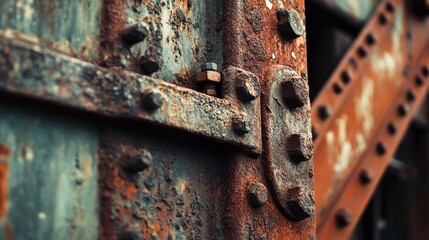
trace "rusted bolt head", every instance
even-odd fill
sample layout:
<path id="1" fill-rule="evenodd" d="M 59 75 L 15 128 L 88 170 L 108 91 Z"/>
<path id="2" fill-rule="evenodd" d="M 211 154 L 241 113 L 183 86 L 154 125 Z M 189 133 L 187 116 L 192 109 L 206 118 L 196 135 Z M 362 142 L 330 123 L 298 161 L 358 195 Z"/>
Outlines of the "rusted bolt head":
<path id="1" fill-rule="evenodd" d="M 406 98 L 408 102 L 414 102 L 416 97 L 413 91 L 412 90 L 408 90 L 406 94 Z"/>
<path id="2" fill-rule="evenodd" d="M 344 84 L 348 84 L 350 82 L 351 78 L 351 76 L 349 72 L 345 70 L 345 72 L 344 70 L 341 74 L 341 79 Z"/>
<path id="3" fill-rule="evenodd" d="M 125 28 L 121 31 L 120 36 L 124 44 L 131 46 L 142 41 L 147 37 L 149 33 L 149 29 L 146 23 L 142 22 L 138 22 Z"/>
<path id="4" fill-rule="evenodd" d="M 234 116 L 232 120 L 232 124 L 234 132 L 239 135 L 243 135 L 250 132 L 251 130 L 251 126 L 249 122 L 250 121 L 247 121 L 246 117 L 242 115 L 236 115 L 238 116 Z"/>
<path id="5" fill-rule="evenodd" d="M 145 152 L 137 154 L 130 156 L 124 157 L 122 160 L 121 164 L 124 170 L 131 173 L 135 173 L 144 171 L 146 169 L 152 165 L 152 155 L 147 151 L 143 151 Z"/>
<path id="6" fill-rule="evenodd" d="M 380 13 L 378 20 L 379 20 L 380 24 L 384 25 L 388 22 L 388 18 L 387 17 L 384 13 Z"/>
<path id="7" fill-rule="evenodd" d="M 363 170 L 362 170 L 359 176 L 360 182 L 364 185 L 366 185 L 370 183 L 371 181 L 372 183 L 373 178 L 373 174 L 369 171 L 365 169 Z"/>
<path id="8" fill-rule="evenodd" d="M 258 78 L 254 75 L 253 74 L 239 73 L 237 77 L 238 80 L 236 90 L 237 97 L 243 102 L 247 102 L 252 101 L 259 97 L 260 93 L 260 86 Z"/>
<path id="9" fill-rule="evenodd" d="M 208 71 L 203 71 L 198 73 L 196 77 L 196 80 L 197 84 L 214 83 L 219 83 L 221 80 L 221 76 L 219 72 L 211 70 L 206 70 Z"/>
<path id="10" fill-rule="evenodd" d="M 429 77 L 429 66 L 423 66 L 422 69 L 422 75 L 425 77 Z"/>
<path id="11" fill-rule="evenodd" d="M 351 210 L 345 209 L 340 209 L 335 216 L 335 219 L 338 227 L 340 228 L 344 228 L 348 226 L 351 222 L 352 218 L 350 211 Z"/>
<path id="12" fill-rule="evenodd" d="M 386 10 L 389 12 L 394 12 L 395 8 L 395 7 L 391 1 L 388 1 L 386 4 Z"/>
<path id="13" fill-rule="evenodd" d="M 368 34 L 365 39 L 366 43 L 371 46 L 372 44 L 373 46 L 376 42 L 376 39 L 374 35 L 372 33 L 368 33 Z"/>
<path id="14" fill-rule="evenodd" d="M 296 11 L 292 9 L 288 10 L 287 10 L 282 9 L 277 12 L 278 22 L 278 29 L 284 38 L 288 40 L 292 40 L 298 37 L 303 35 L 305 31 L 303 20 L 301 19 L 300 14 Z"/>
<path id="15" fill-rule="evenodd" d="M 311 159 L 313 155 L 313 146 L 312 141 L 310 137 L 304 134 L 293 134 L 288 137 L 287 142 L 287 151 L 290 157 L 293 162 L 298 163 L 305 161 L 307 161 Z"/>
<path id="16" fill-rule="evenodd" d="M 420 87 L 421 86 L 422 86 L 424 82 L 423 83 L 423 79 L 419 76 L 416 76 L 415 81 L 416 86 Z"/>
<path id="17" fill-rule="evenodd" d="M 398 107 L 398 115 L 402 117 L 405 117 L 408 113 L 408 107 L 402 104 Z"/>
<path id="18" fill-rule="evenodd" d="M 367 50 L 363 47 L 362 46 L 358 48 L 357 52 L 359 57 L 362 58 L 366 57 L 367 55 Z"/>
<path id="19" fill-rule="evenodd" d="M 268 197 L 268 193 L 267 189 L 262 183 L 256 182 L 254 183 L 253 183 L 248 191 L 247 196 L 248 200 L 252 207 L 257 208 L 261 207 L 262 206 L 267 202 Z"/>
<path id="20" fill-rule="evenodd" d="M 310 192 L 303 187 L 299 186 L 300 187 L 293 187 L 288 190 L 287 203 L 287 208 L 290 215 L 291 220 L 300 221 L 305 219 L 311 216 L 314 212 L 315 207 L 314 206 L 315 202 L 313 197 Z"/>
<path id="21" fill-rule="evenodd" d="M 160 62 L 157 58 L 150 56 L 146 55 L 139 58 L 138 64 L 144 74 L 150 75 L 155 72 L 157 72 L 160 68 Z"/>
<path id="22" fill-rule="evenodd" d="M 209 71 L 209 70 L 213 71 L 217 71 L 218 69 L 218 67 L 216 63 L 210 62 L 209 62 L 202 64 L 200 67 L 201 71 Z"/>
<path id="23" fill-rule="evenodd" d="M 385 154 L 387 150 L 384 144 L 380 142 L 379 141 L 376 145 L 376 150 L 377 154 L 381 156 Z"/>
<path id="24" fill-rule="evenodd" d="M 283 82 L 282 87 L 284 100 L 287 107 L 292 109 L 304 106 L 307 102 L 309 94 L 308 86 L 302 78 L 298 76 L 288 78 Z"/>
<path id="25" fill-rule="evenodd" d="M 323 105 L 318 108 L 318 114 L 319 118 L 323 121 L 327 119 L 330 116 L 331 112 L 329 108 L 330 107 L 328 107 L 324 105 Z"/>
<path id="26" fill-rule="evenodd" d="M 396 126 L 392 123 L 389 123 L 387 127 L 388 133 L 393 136 L 394 135 L 396 134 L 397 130 Z"/>
<path id="27" fill-rule="evenodd" d="M 342 93 L 343 89 L 341 85 L 338 83 L 334 83 L 333 86 L 333 90 L 335 94 L 339 94 Z"/>
<path id="28" fill-rule="evenodd" d="M 141 93 L 141 103 L 144 108 L 151 111 L 155 110 L 161 107 L 165 101 L 165 97 L 163 93 L 156 89 L 152 88 L 146 88 L 148 89 L 143 89 Z"/>

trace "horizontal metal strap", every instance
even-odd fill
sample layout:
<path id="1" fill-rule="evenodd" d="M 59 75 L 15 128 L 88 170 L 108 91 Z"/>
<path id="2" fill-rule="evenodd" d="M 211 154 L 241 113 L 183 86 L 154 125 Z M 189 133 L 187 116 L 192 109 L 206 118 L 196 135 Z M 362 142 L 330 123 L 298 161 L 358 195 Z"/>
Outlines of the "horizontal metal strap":
<path id="1" fill-rule="evenodd" d="M 202 136 L 257 154 L 261 152 L 260 130 L 250 114 L 256 110 L 254 108 L 247 114 L 248 106 L 243 107 L 239 101 L 232 101 L 230 96 L 223 99 L 212 97 L 193 90 L 164 82 L 164 81 L 122 70 L 108 69 L 58 53 L 25 40 L 20 40 L 6 32 L 0 34 L 0 91 L 51 101 L 58 104 L 110 117 L 141 120 L 171 127 Z M 234 119 L 238 116 L 244 116 L 244 119 L 249 119 L 250 131 L 238 135 L 233 129 Z"/>

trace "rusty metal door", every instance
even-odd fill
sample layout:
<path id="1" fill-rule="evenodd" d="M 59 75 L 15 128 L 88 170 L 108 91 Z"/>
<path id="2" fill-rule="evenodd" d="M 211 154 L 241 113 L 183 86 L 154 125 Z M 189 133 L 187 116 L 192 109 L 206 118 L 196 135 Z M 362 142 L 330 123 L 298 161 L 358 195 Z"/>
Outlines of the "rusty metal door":
<path id="1" fill-rule="evenodd" d="M 123 0 L 74 1 L 70 0 L 1 0 L 0 5 L 0 221 L 1 239 L 315 239 L 315 227 L 310 106 L 308 97 L 304 1 L 214 0 L 210 1 L 172 0 L 155 1 Z"/>

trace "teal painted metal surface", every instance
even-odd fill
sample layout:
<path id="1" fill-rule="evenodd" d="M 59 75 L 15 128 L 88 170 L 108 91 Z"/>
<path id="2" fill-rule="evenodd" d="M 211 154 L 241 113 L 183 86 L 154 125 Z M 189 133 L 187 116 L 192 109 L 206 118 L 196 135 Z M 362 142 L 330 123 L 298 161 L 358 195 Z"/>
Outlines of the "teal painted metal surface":
<path id="1" fill-rule="evenodd" d="M 50 42 L 56 48 L 85 59 L 93 59 L 97 56 L 99 25 L 100 1 L 90 0 L 77 1 L 73 0 L 2 0 L 0 3 L 0 29 L 13 29 L 29 35 L 33 35 Z"/>
<path id="2" fill-rule="evenodd" d="M 0 107 L 0 144 L 10 150 L 11 155 L 8 161 L 8 198 L 0 200 L 1 204 L 7 204 L 7 216 L 3 217 L 0 222 L 1 229 L 0 239 L 53 239 L 96 239 L 98 232 L 97 185 L 96 149 L 97 145 L 96 129 L 89 125 L 79 121 L 75 121 L 62 117 L 53 116 L 39 111 L 30 110 L 1 102 Z"/>

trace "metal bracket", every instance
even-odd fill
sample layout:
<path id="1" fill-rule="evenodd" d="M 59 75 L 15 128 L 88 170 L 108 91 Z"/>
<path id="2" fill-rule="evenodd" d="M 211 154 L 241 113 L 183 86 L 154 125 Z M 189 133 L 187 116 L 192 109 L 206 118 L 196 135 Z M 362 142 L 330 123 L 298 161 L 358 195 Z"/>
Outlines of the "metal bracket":
<path id="1" fill-rule="evenodd" d="M 23 96 L 39 99 L 101 115 L 105 117 L 113 117 L 123 119 L 134 119 L 154 123 L 158 125 L 171 127 L 202 136 L 236 147 L 254 154 L 259 154 L 261 150 L 261 136 L 259 124 L 256 118 L 248 128 L 247 123 L 255 116 L 257 104 L 242 103 L 234 96 L 225 95 L 225 99 L 220 99 L 203 94 L 187 88 L 181 87 L 156 79 L 120 70 L 110 70 L 61 54 L 54 52 L 49 49 L 21 39 L 9 33 L 0 33 L 0 75 L 4 78 L 0 83 L 0 90 L 19 96 Z M 250 119 L 243 119 L 245 115 Z"/>
<path id="2" fill-rule="evenodd" d="M 271 185 L 273 197 L 280 210 L 291 220 L 298 221 L 313 217 L 314 208 L 312 161 L 312 144 L 310 126 L 310 105 L 308 95 L 308 87 L 306 82 L 292 69 L 288 67 L 277 65 L 272 68 L 267 78 L 268 79 L 266 88 L 270 93 L 262 99 L 263 105 L 262 117 L 263 121 L 264 143 L 264 155 L 267 171 L 267 177 Z"/>

